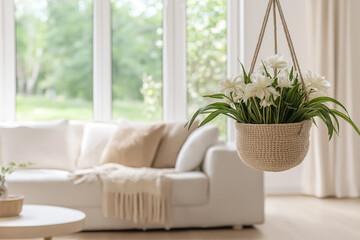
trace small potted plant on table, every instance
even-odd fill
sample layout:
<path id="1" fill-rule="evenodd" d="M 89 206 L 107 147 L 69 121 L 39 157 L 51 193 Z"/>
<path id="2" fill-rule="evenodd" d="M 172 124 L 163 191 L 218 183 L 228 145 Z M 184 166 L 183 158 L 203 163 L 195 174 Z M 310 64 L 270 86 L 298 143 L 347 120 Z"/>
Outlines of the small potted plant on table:
<path id="1" fill-rule="evenodd" d="M 33 164 L 29 163 L 31 162 L 17 164 L 13 162 L 10 162 L 7 167 L 5 166 L 1 166 L 0 179 L 0 217 L 8 217 L 15 216 L 19 215 L 22 209 L 22 208 L 24 197 L 22 196 L 9 195 L 8 192 L 8 188 L 6 180 L 6 176 L 11 174 L 12 173 L 18 168 L 24 168 Z"/>

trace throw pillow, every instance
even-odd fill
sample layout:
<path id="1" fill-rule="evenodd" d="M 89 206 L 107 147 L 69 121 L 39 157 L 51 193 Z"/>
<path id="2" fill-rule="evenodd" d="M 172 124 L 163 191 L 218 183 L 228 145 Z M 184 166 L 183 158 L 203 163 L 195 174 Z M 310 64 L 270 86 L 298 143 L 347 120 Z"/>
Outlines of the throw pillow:
<path id="1" fill-rule="evenodd" d="M 190 134 L 197 128 L 199 122 L 194 122 L 190 129 L 186 127 L 184 129 L 185 122 L 174 122 L 172 123 L 166 123 L 165 126 L 163 136 L 161 141 L 154 161 L 152 167 L 155 168 L 174 168 L 176 163 L 177 157 L 179 153 L 181 148 Z"/>
<path id="2" fill-rule="evenodd" d="M 20 163 L 29 162 L 33 162 L 32 168 L 43 168 L 71 170 L 75 169 L 75 161 L 71 143 L 68 141 L 69 129 L 67 120 L 59 120 L 57 121 L 32 124 L 28 124 L 13 126 L 12 127 L 4 126 L 0 128 L 1 156 L 3 165 L 6 165 L 11 162 Z"/>
<path id="3" fill-rule="evenodd" d="M 199 167 L 203 160 L 205 156 L 207 149 L 217 143 L 219 136 L 219 131 L 217 127 L 212 125 L 208 125 L 199 128 L 194 131 L 188 138 L 181 149 L 176 162 L 175 170 L 181 172 L 190 171 L 194 170 Z"/>
<path id="4" fill-rule="evenodd" d="M 88 123 L 84 124 L 83 137 L 81 145 L 80 155 L 77 163 L 77 167 L 82 169 L 87 168 L 92 168 L 92 167 L 100 164 L 101 155 L 108 141 L 111 137 L 116 131 L 118 125 L 110 123 L 101 123 L 91 122 L 93 123 Z"/>
<path id="5" fill-rule="evenodd" d="M 101 163 L 118 163 L 126 166 L 133 167 L 150 167 L 154 159 L 158 146 L 163 134 L 164 124 L 148 124 L 144 125 L 140 125 L 136 126 L 128 125 L 120 125 L 114 135 L 110 139 L 102 155 L 101 159 Z"/>

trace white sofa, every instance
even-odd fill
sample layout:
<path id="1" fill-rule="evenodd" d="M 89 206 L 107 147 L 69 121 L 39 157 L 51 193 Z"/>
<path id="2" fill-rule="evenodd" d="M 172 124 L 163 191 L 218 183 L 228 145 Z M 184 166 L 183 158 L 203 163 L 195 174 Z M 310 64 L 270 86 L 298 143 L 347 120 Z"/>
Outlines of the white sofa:
<path id="1" fill-rule="evenodd" d="M 173 228 L 201 227 L 234 226 L 238 227 L 262 223 L 264 219 L 264 205 L 263 174 L 244 165 L 238 157 L 234 145 L 219 143 L 207 149 L 200 167 L 193 171 L 170 173 L 170 177 L 173 181 L 172 201 L 173 209 Z M 107 219 L 103 217 L 101 203 L 101 185 L 97 182 L 83 183 L 76 185 L 68 178 L 70 170 L 48 169 L 24 169 L 18 170 L 8 177 L 9 194 L 20 194 L 25 196 L 25 203 L 32 204 L 41 204 L 62 206 L 82 210 L 87 216 L 84 230 L 95 230 L 147 228 L 164 228 L 161 226 L 149 226 L 137 225 L 129 221 L 124 221 L 116 219 Z M 76 141 L 72 140 L 72 145 L 80 149 L 82 137 L 76 136 Z M 70 121 L 70 125 L 76 125 L 78 133 L 82 133 L 78 130 L 83 128 L 84 123 Z M 31 157 L 23 161 L 32 161 Z M 2 148 L 6 144 L 2 143 Z"/>

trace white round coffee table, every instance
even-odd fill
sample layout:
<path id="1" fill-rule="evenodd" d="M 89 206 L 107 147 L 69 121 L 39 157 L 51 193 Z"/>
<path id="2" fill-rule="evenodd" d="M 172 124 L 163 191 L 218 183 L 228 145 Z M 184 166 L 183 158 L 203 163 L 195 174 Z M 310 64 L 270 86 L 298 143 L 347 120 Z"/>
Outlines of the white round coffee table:
<path id="1" fill-rule="evenodd" d="M 29 205 L 25 204 L 20 215 L 16 217 L 12 217 L 0 218 L 0 239 L 32 238 L 43 238 L 46 240 L 51 240 L 53 236 L 56 236 L 68 234 L 80 231 L 83 229 L 86 215 L 82 212 L 77 210 L 67 208 L 43 205 Z"/>

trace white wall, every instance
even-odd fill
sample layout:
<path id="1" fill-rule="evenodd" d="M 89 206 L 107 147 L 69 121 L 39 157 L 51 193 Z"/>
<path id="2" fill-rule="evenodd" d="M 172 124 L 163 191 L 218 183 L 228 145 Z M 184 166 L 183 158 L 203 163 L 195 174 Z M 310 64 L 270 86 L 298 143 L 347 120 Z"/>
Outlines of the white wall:
<path id="1" fill-rule="evenodd" d="M 305 0 L 280 0 L 281 2 L 284 13 L 292 38 L 302 72 L 305 72 L 309 67 L 306 54 L 307 54 L 307 43 L 305 12 Z M 245 0 L 245 14 L 244 18 L 245 28 L 245 66 L 249 70 L 263 19 L 267 5 L 268 0 Z M 301 172 L 302 170 L 301 165 L 286 172 L 276 173 L 265 173 L 265 189 L 266 193 L 274 194 L 281 193 L 301 193 Z M 258 60 L 270 55 L 274 54 L 273 21 L 272 14 L 270 16 L 263 43 Z M 286 57 L 290 61 L 291 59 L 280 20 L 279 15 L 277 15 L 278 29 L 278 39 L 279 43 L 278 52 Z"/>

